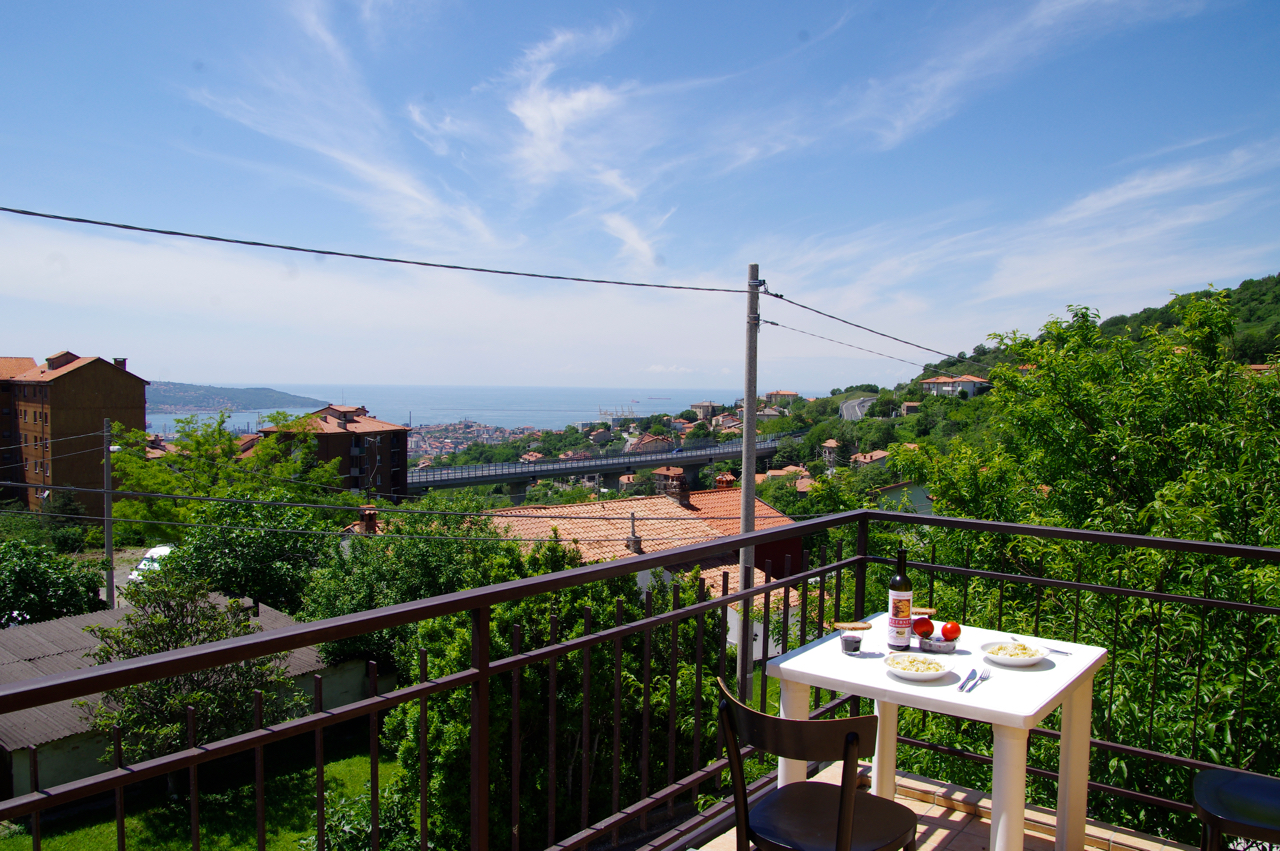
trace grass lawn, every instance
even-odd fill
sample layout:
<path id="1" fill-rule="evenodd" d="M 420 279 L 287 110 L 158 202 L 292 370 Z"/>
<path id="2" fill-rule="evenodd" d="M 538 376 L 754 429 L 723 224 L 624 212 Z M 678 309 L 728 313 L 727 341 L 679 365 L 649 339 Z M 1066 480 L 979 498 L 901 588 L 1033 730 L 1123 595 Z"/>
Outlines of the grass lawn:
<path id="1" fill-rule="evenodd" d="M 301 751 L 275 759 L 268 748 L 266 789 L 267 848 L 273 851 L 296 851 L 298 839 L 315 834 L 314 768 L 304 768 Z M 210 851 L 256 850 L 256 815 L 251 767 L 236 773 L 251 779 L 246 786 L 223 788 L 211 768 L 201 769 L 201 787 L 212 790 L 200 796 L 201 847 Z M 170 803 L 162 795 L 127 789 L 126 794 L 126 842 L 129 849 L 176 851 L 190 848 L 190 816 L 185 801 Z M 48 851 L 107 851 L 116 847 L 114 808 L 110 807 L 44 821 L 41 846 Z M 352 795 L 362 792 L 370 776 L 370 757 L 359 753 L 362 737 L 357 726 L 351 735 L 326 742 L 326 788 Z M 400 771 L 397 761 L 384 751 L 380 754 L 379 783 L 384 789 Z M 24 831 L 0 840 L 0 851 L 31 851 L 31 836 Z M 282 764 L 279 773 L 271 774 L 272 763 Z M 362 742 L 367 749 L 367 731 Z"/>

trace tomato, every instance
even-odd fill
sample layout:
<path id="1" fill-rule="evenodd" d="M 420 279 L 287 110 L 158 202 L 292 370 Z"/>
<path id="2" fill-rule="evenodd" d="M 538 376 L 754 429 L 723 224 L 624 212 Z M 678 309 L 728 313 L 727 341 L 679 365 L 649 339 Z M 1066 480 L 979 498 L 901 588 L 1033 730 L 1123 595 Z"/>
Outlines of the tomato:
<path id="1" fill-rule="evenodd" d="M 927 617 L 920 617 L 913 621 L 912 627 L 914 632 L 919 636 L 923 638 L 928 638 L 934 633 L 934 627 L 932 621 Z"/>
<path id="2" fill-rule="evenodd" d="M 961 629 L 958 623 L 952 621 L 945 624 L 942 628 L 942 636 L 945 641 L 953 641 L 957 639 L 961 633 Z"/>

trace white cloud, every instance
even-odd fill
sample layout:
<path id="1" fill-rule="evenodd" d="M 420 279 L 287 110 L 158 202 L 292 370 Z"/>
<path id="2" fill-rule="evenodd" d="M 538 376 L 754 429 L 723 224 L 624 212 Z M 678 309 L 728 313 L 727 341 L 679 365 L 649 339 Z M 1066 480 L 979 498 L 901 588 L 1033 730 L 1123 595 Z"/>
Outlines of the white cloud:
<path id="1" fill-rule="evenodd" d="M 669 365 L 653 364 L 640 370 L 645 373 L 668 374 L 673 374 L 690 373 L 695 371 L 691 368 L 679 365 Z"/>
<path id="2" fill-rule="evenodd" d="M 894 147 L 908 137 L 940 123 L 955 113 L 973 90 L 1030 62 L 1041 60 L 1071 42 L 1133 23 L 1195 12 L 1204 5 L 1196 0 L 1038 0 L 1023 12 L 1008 16 L 988 16 L 947 34 L 943 45 L 912 69 L 884 79 L 869 79 L 854 98 L 845 120 L 872 132 L 884 148 Z"/>
<path id="3" fill-rule="evenodd" d="M 495 241 L 478 207 L 462 198 L 445 199 L 439 190 L 431 188 L 394 151 L 391 128 L 326 19 L 324 3 L 297 2 L 292 9 L 304 42 L 296 55 L 283 51 L 276 57 L 262 59 L 253 81 L 237 93 L 200 89 L 190 92 L 191 99 L 225 117 L 272 139 L 314 154 L 349 178 L 344 194 L 370 211 L 382 226 L 404 241 L 443 250 L 490 245 Z"/>

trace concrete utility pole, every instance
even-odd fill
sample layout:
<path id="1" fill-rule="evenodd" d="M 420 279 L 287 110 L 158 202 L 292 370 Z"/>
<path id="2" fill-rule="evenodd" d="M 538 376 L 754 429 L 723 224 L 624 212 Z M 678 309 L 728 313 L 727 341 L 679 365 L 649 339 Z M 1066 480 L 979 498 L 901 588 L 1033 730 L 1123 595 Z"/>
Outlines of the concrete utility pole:
<path id="1" fill-rule="evenodd" d="M 750 264 L 748 270 L 748 289 L 744 404 L 742 428 L 743 440 L 742 451 L 741 500 L 740 533 L 754 532 L 755 522 L 756 412 L 757 386 L 757 340 L 760 323 L 759 310 L 759 293 L 763 282 L 759 280 L 758 264 Z M 749 701 L 754 658 L 753 646 L 753 628 L 749 601 L 743 601 L 738 639 L 738 675 L 739 697 L 744 703 Z M 740 589 L 745 590 L 754 587 L 754 546 L 741 547 L 739 559 Z"/>
<path id="2" fill-rule="evenodd" d="M 104 521 L 103 532 L 104 538 L 106 596 L 109 608 L 116 608 L 113 547 L 112 510 L 112 471 L 111 422 L 110 418 L 104 418 L 103 434 L 104 466 Z"/>

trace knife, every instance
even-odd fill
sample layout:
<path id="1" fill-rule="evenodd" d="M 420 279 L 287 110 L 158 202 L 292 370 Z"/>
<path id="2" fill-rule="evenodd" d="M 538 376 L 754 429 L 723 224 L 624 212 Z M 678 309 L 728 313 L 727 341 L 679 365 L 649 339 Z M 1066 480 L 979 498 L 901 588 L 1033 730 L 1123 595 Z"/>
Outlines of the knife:
<path id="1" fill-rule="evenodd" d="M 969 673 L 964 679 L 958 688 L 959 691 L 964 691 L 965 687 L 977 674 L 976 667 L 969 672 Z"/>

